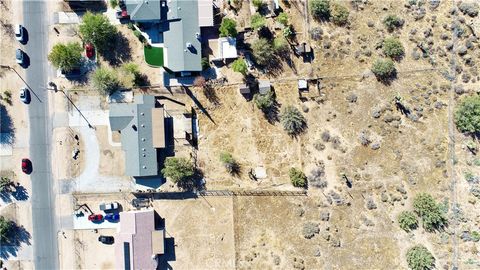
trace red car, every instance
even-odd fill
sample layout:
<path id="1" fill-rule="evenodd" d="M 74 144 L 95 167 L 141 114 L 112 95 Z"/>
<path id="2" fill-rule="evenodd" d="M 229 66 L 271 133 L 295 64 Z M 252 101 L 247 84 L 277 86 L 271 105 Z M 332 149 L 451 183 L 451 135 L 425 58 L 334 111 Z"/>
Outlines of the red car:
<path id="1" fill-rule="evenodd" d="M 94 48 L 92 44 L 89 43 L 85 45 L 86 56 L 89 58 L 92 58 L 94 55 Z"/>
<path id="2" fill-rule="evenodd" d="M 103 219 L 103 215 L 101 214 L 92 214 L 88 216 L 88 220 L 94 222 L 102 221 Z"/>
<path id="3" fill-rule="evenodd" d="M 27 174 L 30 174 L 32 170 L 32 165 L 31 161 L 27 158 L 23 158 L 21 164 L 22 171 Z"/>

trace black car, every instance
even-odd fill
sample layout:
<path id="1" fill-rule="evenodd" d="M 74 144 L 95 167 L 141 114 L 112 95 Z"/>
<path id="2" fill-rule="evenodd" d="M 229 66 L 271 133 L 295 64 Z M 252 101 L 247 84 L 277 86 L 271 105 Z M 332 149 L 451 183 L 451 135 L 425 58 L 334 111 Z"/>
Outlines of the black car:
<path id="1" fill-rule="evenodd" d="M 104 244 L 113 244 L 114 242 L 114 237 L 112 236 L 104 236 L 102 235 L 98 237 L 98 241 Z"/>

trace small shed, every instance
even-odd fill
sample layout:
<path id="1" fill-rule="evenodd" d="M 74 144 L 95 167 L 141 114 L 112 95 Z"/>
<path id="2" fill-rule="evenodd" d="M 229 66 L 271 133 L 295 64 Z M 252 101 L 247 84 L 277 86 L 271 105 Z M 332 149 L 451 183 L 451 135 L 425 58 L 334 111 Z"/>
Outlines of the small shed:
<path id="1" fill-rule="evenodd" d="M 307 80 L 303 79 L 299 79 L 298 82 L 298 87 L 299 91 L 306 92 L 308 91 L 308 84 Z"/>
<path id="2" fill-rule="evenodd" d="M 249 87 L 245 84 L 240 84 L 239 86 L 239 90 L 242 95 L 249 95 L 251 92 Z"/>
<path id="3" fill-rule="evenodd" d="M 228 37 L 223 37 L 218 39 L 218 46 L 219 58 L 224 59 L 234 59 L 238 57 L 236 46 L 236 38 Z"/>
<path id="4" fill-rule="evenodd" d="M 269 80 L 259 80 L 259 93 L 263 95 L 268 93 L 271 89 L 271 85 Z"/>

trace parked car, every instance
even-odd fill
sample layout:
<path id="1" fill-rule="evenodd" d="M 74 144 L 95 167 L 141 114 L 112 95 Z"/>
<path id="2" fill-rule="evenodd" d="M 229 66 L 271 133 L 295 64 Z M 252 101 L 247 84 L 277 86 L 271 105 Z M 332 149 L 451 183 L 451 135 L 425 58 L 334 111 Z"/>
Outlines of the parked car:
<path id="1" fill-rule="evenodd" d="M 130 17 L 125 9 L 120 10 L 116 11 L 116 18 L 120 20 L 125 19 L 129 19 Z"/>
<path id="2" fill-rule="evenodd" d="M 132 201 L 132 205 L 136 208 L 148 207 L 150 204 L 150 200 L 147 198 L 134 198 Z"/>
<path id="3" fill-rule="evenodd" d="M 88 220 L 94 222 L 102 221 L 103 219 L 103 215 L 101 214 L 92 214 L 88 216 Z"/>
<path id="4" fill-rule="evenodd" d="M 28 104 L 29 104 L 31 100 L 30 91 L 29 92 L 28 88 L 25 87 L 20 89 L 20 99 L 23 103 Z"/>
<path id="5" fill-rule="evenodd" d="M 31 161 L 27 158 L 23 158 L 21 164 L 22 172 L 27 173 L 25 174 L 30 174 L 32 171 L 32 167 L 33 169 Z"/>
<path id="6" fill-rule="evenodd" d="M 91 59 L 92 57 L 93 59 L 94 53 L 94 47 L 91 43 L 87 43 L 85 46 L 85 48 L 86 56 Z"/>
<path id="7" fill-rule="evenodd" d="M 104 236 L 102 235 L 98 237 L 98 241 L 104 244 L 113 244 L 114 242 L 114 237 L 112 236 Z"/>
<path id="8" fill-rule="evenodd" d="M 105 215 L 105 220 L 109 221 L 110 222 L 114 222 L 119 221 L 120 217 L 118 213 L 110 213 Z"/>
<path id="9" fill-rule="evenodd" d="M 103 203 L 99 205 L 100 210 L 105 211 L 109 211 L 113 210 L 118 209 L 119 205 L 117 202 L 114 202 L 110 203 Z"/>
<path id="10" fill-rule="evenodd" d="M 26 60 L 25 51 L 24 53 L 21 49 L 17 49 L 16 52 L 16 61 L 19 65 L 24 66 L 26 62 Z"/>
<path id="11" fill-rule="evenodd" d="M 19 24 L 15 26 L 15 37 L 17 40 L 18 41 L 23 44 L 26 42 L 25 31 L 24 27 L 21 25 Z"/>

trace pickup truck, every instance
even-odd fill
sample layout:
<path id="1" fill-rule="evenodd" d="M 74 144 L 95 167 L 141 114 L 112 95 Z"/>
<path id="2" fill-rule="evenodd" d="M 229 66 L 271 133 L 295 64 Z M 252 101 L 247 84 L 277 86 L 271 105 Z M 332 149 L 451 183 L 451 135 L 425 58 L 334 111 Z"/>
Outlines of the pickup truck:
<path id="1" fill-rule="evenodd" d="M 118 209 L 119 205 L 117 202 L 114 202 L 110 203 L 103 203 L 99 205 L 100 210 L 105 211 L 109 211 L 113 210 Z"/>

